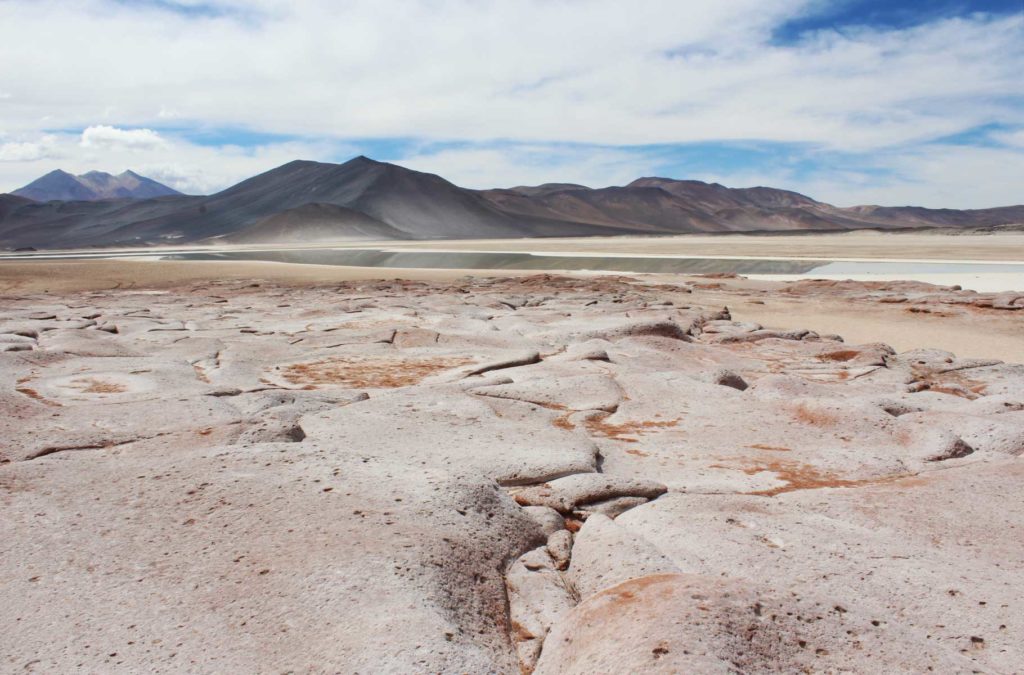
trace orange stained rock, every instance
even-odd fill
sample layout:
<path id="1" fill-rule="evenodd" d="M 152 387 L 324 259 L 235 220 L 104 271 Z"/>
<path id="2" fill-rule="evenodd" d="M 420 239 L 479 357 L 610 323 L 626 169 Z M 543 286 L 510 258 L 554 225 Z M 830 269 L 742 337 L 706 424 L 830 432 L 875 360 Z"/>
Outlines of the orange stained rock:
<path id="1" fill-rule="evenodd" d="M 291 384 L 312 386 L 334 384 L 355 387 L 378 388 L 394 388 L 414 385 L 429 376 L 448 369 L 473 363 L 472 359 L 464 358 L 456 358 L 421 360 L 408 359 L 404 360 L 393 359 L 371 360 L 338 358 L 306 363 L 293 364 L 282 368 L 282 377 Z"/>

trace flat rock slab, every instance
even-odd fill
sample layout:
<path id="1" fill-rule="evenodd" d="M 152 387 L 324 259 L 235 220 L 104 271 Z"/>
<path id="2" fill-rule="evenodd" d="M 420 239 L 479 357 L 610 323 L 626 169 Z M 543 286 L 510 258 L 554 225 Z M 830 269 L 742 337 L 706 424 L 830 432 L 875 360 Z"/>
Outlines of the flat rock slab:
<path id="1" fill-rule="evenodd" d="M 506 486 L 537 483 L 571 474 L 596 471 L 597 447 L 587 438 L 536 420 L 501 417 L 480 398 L 464 393 L 454 385 L 436 385 L 427 396 L 398 391 L 336 410 L 302 417 L 300 423 L 308 438 L 340 447 L 356 447 L 368 457 L 400 457 L 416 465 L 442 468 L 447 471 L 488 477 Z M 381 420 L 393 420 L 385 432 L 380 427 Z"/>
<path id="2" fill-rule="evenodd" d="M 4 670 L 135 672 L 152 670 L 226 672 L 303 671 L 312 663 L 325 671 L 406 671 L 412 664 L 429 671 L 458 672 L 515 671 L 515 657 L 508 652 L 505 582 L 501 562 L 545 540 L 493 482 L 455 478 L 438 471 L 414 471 L 402 464 L 375 459 L 365 463 L 357 450 L 301 443 L 169 452 L 83 453 L 76 462 L 47 458 L 5 467 L 2 480 L 5 517 L 0 520 L 0 537 L 16 557 L 4 555 L 6 608 L 2 616 Z M 40 633 L 31 628 L 45 622 L 54 632 Z M 388 649 L 380 651 L 380 635 L 388 635 Z"/>
<path id="3" fill-rule="evenodd" d="M 1016 642 L 1024 629 L 1024 593 L 1007 581 L 1024 572 L 1016 540 L 1005 536 L 1006 523 L 1017 523 L 1024 513 L 1021 501 L 995 496 L 1015 490 L 1024 478 L 1024 462 L 1006 457 L 861 487 L 794 491 L 773 496 L 671 494 L 621 515 L 614 523 L 656 543 L 660 552 L 685 571 L 750 581 L 783 594 L 813 595 L 862 618 L 853 627 L 859 637 L 900 627 L 916 650 L 906 666 L 881 669 L 918 672 L 960 656 L 971 662 L 946 671 L 975 670 L 1014 671 Z M 959 515 L 953 519 L 942 504 L 958 503 Z M 931 644 L 946 645 L 948 649 L 921 648 Z M 851 579 L 869 579 L 870 583 L 852 583 Z"/>
<path id="4" fill-rule="evenodd" d="M 482 386 L 474 389 L 473 393 L 501 398 L 508 398 L 552 406 L 568 410 L 592 410 L 615 411 L 622 399 L 622 390 L 611 377 L 605 375 L 592 374 L 562 377 L 542 377 L 501 385 Z"/>
<path id="5" fill-rule="evenodd" d="M 584 600 L 553 628 L 534 672 L 539 675 L 609 673 L 835 672 L 879 669 L 889 672 L 954 672 L 970 669 L 970 661 L 952 654 L 935 656 L 920 652 L 917 644 L 895 624 L 872 630 L 870 622 L 829 605 L 827 601 L 782 596 L 735 581 L 703 576 L 667 573 L 645 576 L 622 582 Z"/>

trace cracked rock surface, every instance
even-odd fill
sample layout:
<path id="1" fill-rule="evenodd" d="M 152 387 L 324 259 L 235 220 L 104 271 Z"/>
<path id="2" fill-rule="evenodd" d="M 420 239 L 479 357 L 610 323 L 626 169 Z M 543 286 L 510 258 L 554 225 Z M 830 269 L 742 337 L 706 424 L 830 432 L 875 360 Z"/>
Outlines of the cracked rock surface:
<path id="1" fill-rule="evenodd" d="M 885 344 L 850 344 L 794 326 L 772 331 L 729 310 L 694 283 L 665 284 L 629 278 L 540 276 L 441 283 L 390 281 L 288 286 L 273 283 L 205 282 L 159 290 L 132 289 L 8 296 L 0 304 L 0 435 L 0 672 L 539 672 L 1016 672 L 1024 660 L 1024 366 L 924 349 L 899 353 Z M 1016 315 L 1018 296 L 981 297 L 938 286 L 804 283 L 785 288 L 789 295 L 833 292 L 932 307 Z"/>

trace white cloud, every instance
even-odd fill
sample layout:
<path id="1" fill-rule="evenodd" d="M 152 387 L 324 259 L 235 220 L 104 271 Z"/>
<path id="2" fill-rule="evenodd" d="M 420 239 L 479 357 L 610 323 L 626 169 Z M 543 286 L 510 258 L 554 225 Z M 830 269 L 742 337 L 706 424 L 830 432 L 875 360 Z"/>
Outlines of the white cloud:
<path id="1" fill-rule="evenodd" d="M 711 171 L 704 168 L 689 170 L 683 175 L 657 168 L 674 162 L 654 149 L 524 144 L 501 144 L 489 146 L 480 145 L 440 149 L 414 149 L 394 161 L 410 168 L 438 174 L 459 185 L 479 189 L 549 182 L 573 182 L 592 186 L 623 185 L 642 175 L 670 175 L 717 182 L 733 187 L 764 185 L 792 189 L 839 206 L 868 204 L 945 206 L 955 208 L 982 208 L 1024 202 L 1018 177 L 1024 174 L 1024 153 L 1012 148 L 958 146 L 938 144 L 822 160 L 820 170 L 809 173 L 788 166 Z M 355 155 L 360 150 L 344 143 L 304 142 L 274 143 L 251 148 L 198 145 L 174 138 L 165 138 L 163 147 L 142 153 L 132 147 L 83 148 L 78 134 L 62 134 L 0 143 L 0 191 L 10 191 L 59 166 L 75 174 L 97 169 L 117 173 L 129 168 L 189 194 L 208 194 L 297 158 L 330 161 Z"/>
<path id="2" fill-rule="evenodd" d="M 526 145 L 505 147 L 449 149 L 432 152 L 415 152 L 401 159 L 400 163 L 408 168 L 437 174 L 461 186 L 478 189 L 541 184 L 551 182 L 567 182 L 599 187 L 630 182 L 650 169 L 650 158 L 645 154 L 624 149 L 575 147 L 551 147 L 543 145 Z"/>
<path id="3" fill-rule="evenodd" d="M 41 114 L 54 114 L 61 129 L 92 125 L 108 104 L 115 106 L 120 124 L 144 126 L 160 116 L 151 103 L 154 95 L 207 124 L 243 124 L 268 131 L 348 137 L 412 136 L 439 139 L 548 141 L 608 144 L 665 143 L 720 139 L 800 140 L 846 149 L 866 149 L 951 133 L 1007 114 L 995 99 L 1020 89 L 1019 74 L 1024 58 L 1019 22 L 978 17 L 937 22 L 909 30 L 823 34 L 794 46 L 771 44 L 771 27 L 804 9 L 807 0 L 638 0 L 627 7 L 617 0 L 510 0 L 481 3 L 464 0 L 409 0 L 398 14 L 392 5 L 368 0 L 230 3 L 226 7 L 266 13 L 245 19 L 166 12 L 151 5 L 84 0 L 74 4 L 36 0 L 0 2 L 0 24 L 19 26 L 0 45 L 0 58 L 12 87 L 33 93 L 8 124 L 32 126 Z M 35 37 L 42 32 L 49 36 L 45 51 Z"/>
<path id="4" fill-rule="evenodd" d="M 1005 148 L 934 144 L 871 157 L 874 166 L 887 172 L 880 177 L 861 174 L 845 175 L 840 171 L 823 172 L 821 176 L 811 180 L 795 182 L 797 187 L 820 199 L 844 206 L 859 204 L 908 205 L 960 208 L 984 208 L 1024 204 L 1024 188 L 1020 179 L 1024 174 L 1024 152 Z"/>
<path id="5" fill-rule="evenodd" d="M 794 190 L 838 206 L 869 204 L 967 208 L 984 208 L 1024 203 L 1020 177 L 1024 175 L 1024 154 L 1014 149 L 943 144 L 929 144 L 918 147 L 821 160 L 819 171 L 807 172 L 804 167 L 774 166 L 769 168 L 741 167 L 731 170 L 696 169 L 681 178 L 692 178 L 734 187 L 769 186 Z M 574 182 L 596 187 L 623 185 L 643 175 L 666 175 L 651 168 L 673 162 L 654 150 L 613 148 L 535 146 L 464 148 L 415 153 L 401 160 L 402 165 L 439 174 L 461 186 L 476 188 L 509 187 L 518 184 L 538 184 L 546 182 Z"/>
<path id="6" fill-rule="evenodd" d="M 507 184 L 550 180 L 625 181 L 625 172 L 650 173 L 641 150 L 607 150 L 609 146 L 748 140 L 795 142 L 837 153 L 884 154 L 988 124 L 1024 127 L 1024 107 L 1019 104 L 1024 56 L 1021 20 L 976 14 L 906 29 L 821 32 L 789 46 L 772 42 L 772 29 L 821 0 L 584 0 L 406 0 L 400 8 L 377 0 L 180 0 L 163 3 L 131 3 L 108 0 L 6 0 L 0 3 L 0 26 L 9 27 L 0 43 L 5 89 L 19 94 L 0 109 L 6 132 L 24 135 L 55 129 L 86 129 L 81 142 L 93 161 L 109 167 L 101 152 L 135 150 L 134 164 L 173 165 L 195 171 L 192 161 L 205 158 L 203 185 L 235 175 L 239 156 L 167 140 L 161 126 L 195 123 L 207 128 L 242 127 L 265 132 L 323 139 L 329 148 L 347 139 L 396 137 L 486 144 L 499 139 L 520 145 L 518 150 L 457 151 L 408 157 L 411 164 L 475 184 Z M 931 180 L 932 205 L 972 202 L 977 190 L 940 191 L 951 184 L 925 165 L 901 167 L 909 181 Z M 523 147 L 572 144 L 603 147 L 587 152 L 548 151 L 547 166 Z M 891 194 L 895 202 L 908 201 L 921 193 L 914 191 Z M 166 158 L 172 148 L 185 154 L 187 161 Z M 1016 192 L 992 195 L 1003 203 Z M 784 174 L 766 175 L 778 185 Z"/>
<path id="7" fill-rule="evenodd" d="M 155 131 L 148 129 L 124 129 L 103 125 L 87 127 L 82 133 L 80 143 L 83 148 L 112 149 L 152 150 L 166 147 L 166 141 Z"/>
<path id="8" fill-rule="evenodd" d="M 1018 147 L 1024 149 L 1024 128 L 1008 131 L 994 134 L 994 139 L 1005 144 Z"/>
<path id="9" fill-rule="evenodd" d="M 54 151 L 57 137 L 51 135 L 47 135 L 34 142 L 16 142 L 16 141 L 0 143 L 0 162 L 31 162 L 55 157 Z"/>

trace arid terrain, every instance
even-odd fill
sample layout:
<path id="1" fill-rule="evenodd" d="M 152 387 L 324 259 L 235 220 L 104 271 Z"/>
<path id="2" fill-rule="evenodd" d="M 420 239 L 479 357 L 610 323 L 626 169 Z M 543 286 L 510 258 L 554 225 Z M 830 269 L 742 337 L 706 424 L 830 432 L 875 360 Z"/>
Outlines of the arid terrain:
<path id="1" fill-rule="evenodd" d="M 0 0 L 0 675 L 967 675 L 1024 675 L 1024 0 L 563 1 Z"/>
<path id="2" fill-rule="evenodd" d="M 520 275 L 240 263 L 79 261 L 0 264 L 0 439 L 0 564 L 5 580 L 0 597 L 0 670 L 7 672 L 1015 672 L 1024 658 L 1024 505 L 1018 497 L 1024 473 L 1024 293 L 983 294 L 911 282 L 760 282 L 736 278 L 582 275 Z"/>

